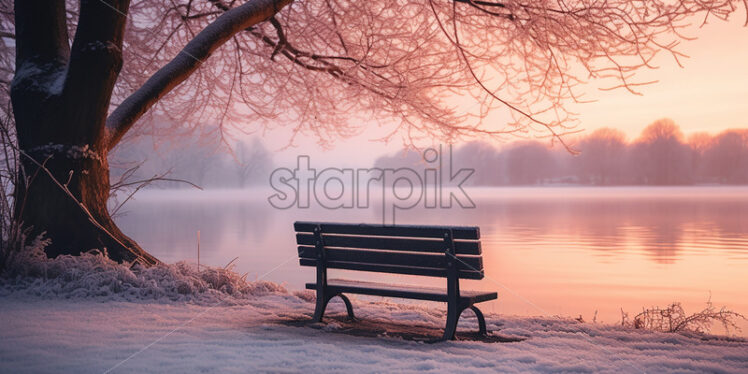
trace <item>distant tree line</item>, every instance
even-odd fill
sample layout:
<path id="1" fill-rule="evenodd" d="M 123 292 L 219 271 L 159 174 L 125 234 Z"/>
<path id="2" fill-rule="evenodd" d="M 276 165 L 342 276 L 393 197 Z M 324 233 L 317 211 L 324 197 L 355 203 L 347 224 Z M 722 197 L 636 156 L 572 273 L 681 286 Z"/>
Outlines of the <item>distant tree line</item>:
<path id="1" fill-rule="evenodd" d="M 454 167 L 476 169 L 467 183 L 478 186 L 572 184 L 595 185 L 679 185 L 702 184 L 748 184 L 748 129 L 730 129 L 717 134 L 697 133 L 685 137 L 679 127 L 671 119 L 661 119 L 647 126 L 636 140 L 628 141 L 620 130 L 603 127 L 577 139 L 569 139 L 579 154 L 572 154 L 561 147 L 552 147 L 545 141 L 519 141 L 500 147 L 481 141 L 473 141 L 454 148 L 452 156 Z M 128 140 L 129 146 L 118 149 L 110 157 L 112 181 L 117 182 L 124 174 L 129 181 L 145 180 L 165 174 L 167 178 L 185 180 L 205 188 L 237 188 L 266 184 L 274 166 L 272 153 L 257 139 L 233 144 L 230 149 L 217 133 L 196 135 L 188 132 L 179 138 L 160 139 L 149 135 L 139 135 Z M 423 161 L 421 152 L 413 150 L 380 157 L 373 166 L 380 168 L 412 167 L 416 170 L 435 167 Z M 186 183 L 165 180 L 152 183 L 151 187 L 172 188 L 190 187 Z"/>
<path id="2" fill-rule="evenodd" d="M 128 140 L 128 147 L 117 148 L 110 158 L 110 172 L 113 183 L 125 177 L 127 182 L 147 180 L 156 176 L 164 176 L 167 180 L 158 180 L 147 187 L 174 188 L 189 188 L 189 184 L 176 180 L 183 180 L 205 188 L 241 188 L 253 185 L 266 184 L 274 166 L 271 152 L 256 137 L 248 142 L 237 142 L 229 147 L 216 133 L 196 135 L 189 133 L 177 140 L 159 138 L 148 135 L 141 135 Z"/>
<path id="3" fill-rule="evenodd" d="M 467 143 L 453 150 L 453 162 L 456 167 L 475 168 L 475 173 L 468 182 L 473 185 L 532 185 L 555 184 L 612 185 L 679 185 L 702 184 L 748 184 L 748 129 L 738 129 L 726 130 L 716 135 L 696 133 L 686 138 L 678 126 L 671 119 L 661 119 L 647 126 L 638 138 L 629 142 L 619 129 L 601 128 L 575 141 L 576 155 L 539 141 L 526 141 L 516 142 L 500 148 L 479 141 Z M 378 167 L 433 167 L 424 163 L 419 152 L 412 151 L 379 158 L 374 164 Z"/>

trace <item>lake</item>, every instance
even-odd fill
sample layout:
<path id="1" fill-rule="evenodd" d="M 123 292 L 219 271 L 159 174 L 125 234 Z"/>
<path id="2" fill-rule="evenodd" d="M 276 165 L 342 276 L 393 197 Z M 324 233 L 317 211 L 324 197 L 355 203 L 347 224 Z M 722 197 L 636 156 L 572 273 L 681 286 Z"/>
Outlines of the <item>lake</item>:
<path id="1" fill-rule="evenodd" d="M 474 188 L 467 191 L 477 207 L 471 209 L 433 209 L 417 208 L 397 212 L 397 224 L 480 225 L 486 277 L 483 281 L 464 281 L 463 289 L 498 290 L 500 300 L 484 304 L 483 311 L 517 315 L 556 315 L 576 317 L 607 323 L 620 322 L 622 309 L 633 316 L 646 307 L 665 306 L 674 301 L 681 302 L 688 313 L 699 311 L 710 298 L 714 304 L 748 315 L 748 187 L 527 187 L 523 188 Z M 314 268 L 299 267 L 292 223 L 297 220 L 382 223 L 381 212 L 373 201 L 371 209 L 273 209 L 266 200 L 270 192 L 242 190 L 150 190 L 139 192 L 116 220 L 124 232 L 136 240 L 147 250 L 165 262 L 197 261 L 197 231 L 200 230 L 200 263 L 212 266 L 224 266 L 235 258 L 235 271 L 249 274 L 248 279 L 262 279 L 281 283 L 292 289 L 302 289 L 305 282 L 314 281 Z M 394 281 L 426 285 L 441 285 L 445 281 L 435 278 L 381 275 L 376 273 L 357 273 L 369 280 Z M 331 271 L 330 277 L 345 277 L 345 271 Z M 743 335 L 748 331 L 748 324 L 742 321 Z"/>

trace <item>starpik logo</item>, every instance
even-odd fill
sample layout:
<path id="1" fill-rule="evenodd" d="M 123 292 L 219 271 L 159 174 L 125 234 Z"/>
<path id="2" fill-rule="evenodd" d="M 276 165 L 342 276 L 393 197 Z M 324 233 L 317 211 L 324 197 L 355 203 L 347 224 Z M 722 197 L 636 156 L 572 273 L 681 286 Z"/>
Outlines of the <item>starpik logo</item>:
<path id="1" fill-rule="evenodd" d="M 282 168 L 275 169 L 271 174 L 269 183 L 274 193 L 268 197 L 269 204 L 276 209 L 307 209 L 316 205 L 325 209 L 368 209 L 375 204 L 380 205 L 384 224 L 395 224 L 398 211 L 411 209 L 421 206 L 427 209 L 450 209 L 456 206 L 462 209 L 476 208 L 474 202 L 468 195 L 463 186 L 476 171 L 471 168 L 456 168 L 453 161 L 451 146 L 447 147 L 447 152 L 443 152 L 443 146 L 424 149 L 421 154 L 422 168 L 405 167 L 393 168 L 338 168 L 330 167 L 319 170 L 312 167 L 311 157 L 307 155 L 298 155 L 296 169 Z"/>

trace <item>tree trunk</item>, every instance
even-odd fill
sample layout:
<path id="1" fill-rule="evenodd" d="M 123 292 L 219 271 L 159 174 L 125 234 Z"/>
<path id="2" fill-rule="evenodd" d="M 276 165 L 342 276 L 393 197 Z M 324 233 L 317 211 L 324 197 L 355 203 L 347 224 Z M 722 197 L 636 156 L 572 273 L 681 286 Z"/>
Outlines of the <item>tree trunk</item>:
<path id="1" fill-rule="evenodd" d="M 203 60 L 237 33 L 271 17 L 293 0 L 253 0 L 228 10 L 203 30 L 168 64 L 155 73 L 144 85 L 129 97 L 107 118 L 113 89 L 122 65 L 122 46 L 129 0 L 81 0 L 75 36 L 71 47 L 68 39 L 66 0 L 51 0 L 43 7 L 29 0 L 15 0 L 16 34 L 16 67 L 11 89 L 11 95 L 21 159 L 21 181 L 15 191 L 16 206 L 15 217 L 35 235 L 45 232 L 53 242 L 47 249 L 47 255 L 76 254 L 95 248 L 103 250 L 114 260 L 156 264 L 158 260 L 144 251 L 117 228 L 106 209 L 110 188 L 107 154 L 121 139 L 143 113 L 195 71 Z"/>
<path id="2" fill-rule="evenodd" d="M 48 256 L 53 257 L 63 254 L 76 255 L 92 249 L 99 249 L 115 261 L 137 262 L 145 265 L 156 264 L 158 260 L 138 246 L 136 242 L 122 233 L 112 220 L 107 209 L 107 201 L 110 193 L 109 172 L 104 138 L 94 139 L 86 131 L 75 131 L 75 129 L 89 128 L 91 124 L 77 124 L 66 122 L 71 108 L 67 106 L 57 106 L 63 113 L 50 113 L 34 102 L 24 103 L 23 95 L 15 95 L 14 107 L 18 124 L 18 143 L 21 150 L 21 183 L 16 186 L 15 197 L 17 202 L 15 216 L 35 236 L 44 232 L 53 241 L 46 249 Z M 51 131 L 52 127 L 67 131 Z"/>
<path id="3" fill-rule="evenodd" d="M 159 261 L 121 232 L 110 217 L 107 206 L 110 189 L 107 155 L 110 145 L 105 127 L 112 91 L 122 65 L 122 41 L 129 0 L 81 0 L 78 24 L 72 47 L 68 43 L 65 0 L 56 0 L 41 8 L 32 1 L 16 0 L 15 7 L 17 43 L 16 48 L 16 71 L 11 87 L 11 97 L 16 124 L 16 134 L 20 151 L 20 179 L 15 192 L 15 218 L 35 236 L 44 232 L 53 243 L 45 249 L 50 257 L 65 254 L 76 255 L 92 249 L 103 250 L 112 260 L 154 264 Z"/>
<path id="4" fill-rule="evenodd" d="M 44 152 L 33 152 L 37 159 L 46 160 L 45 168 L 51 172 L 60 183 L 66 183 L 70 175 L 66 191 L 53 181 L 51 177 L 35 163 L 26 158 L 22 163 L 29 183 L 18 185 L 16 192 L 18 202 L 16 216 L 26 225 L 32 225 L 32 235 L 44 233 L 53 241 L 46 249 L 48 256 L 53 257 L 63 254 L 76 255 L 91 249 L 100 249 L 112 259 L 119 262 L 138 262 L 144 264 L 156 264 L 157 260 L 138 246 L 134 241 L 122 233 L 112 220 L 107 210 L 107 201 L 110 189 L 106 159 L 78 158 L 82 154 L 75 151 L 65 152 L 57 152 L 48 155 Z"/>

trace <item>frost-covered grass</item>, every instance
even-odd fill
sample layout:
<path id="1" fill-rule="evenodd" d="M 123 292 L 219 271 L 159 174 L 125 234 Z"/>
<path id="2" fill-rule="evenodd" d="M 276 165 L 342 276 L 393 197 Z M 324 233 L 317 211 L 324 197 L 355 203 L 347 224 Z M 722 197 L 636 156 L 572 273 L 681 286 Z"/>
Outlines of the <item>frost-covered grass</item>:
<path id="1" fill-rule="evenodd" d="M 80 256 L 59 256 L 54 259 L 49 259 L 43 254 L 44 240 L 36 240 L 27 248 L 14 256 L 6 271 L 0 277 L 0 295 L 13 294 L 22 294 L 43 297 L 68 298 L 90 298 L 104 301 L 115 300 L 135 301 L 150 300 L 161 302 L 187 301 L 200 304 L 209 304 L 224 303 L 233 304 L 245 302 L 249 297 L 275 292 L 285 292 L 284 288 L 274 283 L 261 281 L 249 283 L 242 277 L 228 269 L 203 267 L 198 271 L 194 265 L 183 262 L 170 265 L 164 264 L 145 268 L 138 265 L 134 267 L 124 266 L 110 260 L 97 251 L 85 253 Z"/>
<path id="2" fill-rule="evenodd" d="M 699 334 L 663 333 L 549 317 L 516 317 L 487 314 L 488 327 L 494 336 L 522 340 L 508 343 L 488 343 L 484 341 L 462 341 L 428 344 L 401 337 L 396 331 L 438 332 L 444 323 L 444 306 L 438 303 L 401 303 L 398 299 L 352 298 L 360 322 L 345 322 L 342 306 L 337 300 L 332 302 L 326 324 L 307 324 L 314 307 L 311 292 L 291 292 L 270 282 L 249 282 L 225 269 L 207 269 L 199 272 L 186 263 L 144 269 L 128 269 L 94 253 L 78 257 L 60 257 L 53 260 L 28 258 L 0 279 L 0 372 L 27 373 L 62 372 L 89 373 L 200 372 L 434 372 L 703 373 L 748 373 L 748 342 Z M 476 319 L 466 311 L 458 329 L 463 332 L 476 329 Z"/>

